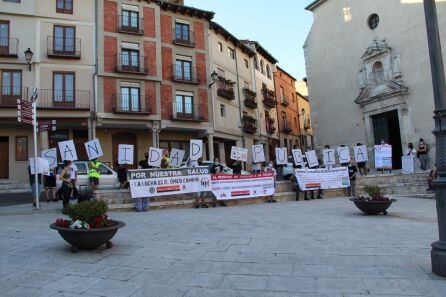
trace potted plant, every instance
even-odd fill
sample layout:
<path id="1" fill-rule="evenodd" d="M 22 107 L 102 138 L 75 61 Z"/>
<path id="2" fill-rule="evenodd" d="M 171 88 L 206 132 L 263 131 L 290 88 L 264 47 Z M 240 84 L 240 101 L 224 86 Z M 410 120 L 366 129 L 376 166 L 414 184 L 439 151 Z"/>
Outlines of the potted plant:
<path id="1" fill-rule="evenodd" d="M 391 205 L 392 203 L 398 201 L 395 199 L 390 199 L 386 197 L 382 194 L 381 188 L 377 185 L 366 185 L 363 190 L 369 196 L 362 196 L 355 198 L 351 198 L 350 201 L 353 201 L 359 210 L 360 209 L 365 215 L 376 215 L 380 214 L 387 215 L 387 210 Z"/>
<path id="2" fill-rule="evenodd" d="M 114 245 L 110 241 L 119 229 L 126 225 L 122 222 L 109 219 L 106 213 L 108 209 L 107 202 L 95 200 L 91 201 L 85 201 L 68 207 L 66 213 L 70 218 L 69 220 L 61 218 L 58 218 L 54 223 L 50 225 L 50 228 L 57 230 L 64 240 L 71 244 L 71 251 L 76 252 L 80 249 L 94 249 L 106 243 L 106 248 L 110 248 Z"/>

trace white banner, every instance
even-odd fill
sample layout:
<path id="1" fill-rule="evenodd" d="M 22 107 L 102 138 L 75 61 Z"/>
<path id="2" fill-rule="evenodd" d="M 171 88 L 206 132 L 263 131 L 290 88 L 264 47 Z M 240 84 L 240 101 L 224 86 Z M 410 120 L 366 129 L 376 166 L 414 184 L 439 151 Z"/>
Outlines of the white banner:
<path id="1" fill-rule="evenodd" d="M 246 175 L 212 175 L 212 192 L 218 200 L 225 200 L 242 199 L 274 195 L 275 191 L 274 182 L 274 177 L 272 172 L 265 172 L 265 173 Z"/>
<path id="2" fill-rule="evenodd" d="M 299 186 L 302 191 L 308 190 L 321 189 L 333 189 L 346 188 L 350 186 L 348 167 L 338 167 L 340 168 L 324 169 L 295 169 L 295 174 L 298 180 Z"/>
<path id="3" fill-rule="evenodd" d="M 392 169 L 392 147 L 393 146 L 385 144 L 387 145 L 375 145 L 375 168 L 380 169 Z"/>
<path id="4" fill-rule="evenodd" d="M 120 144 L 118 146 L 118 164 L 122 165 L 126 164 L 133 165 L 134 163 L 134 145 Z"/>
<path id="5" fill-rule="evenodd" d="M 90 160 L 96 159 L 103 156 L 103 152 L 100 144 L 99 139 L 94 139 L 84 144 L 89 160 Z"/>
<path id="6" fill-rule="evenodd" d="M 403 156 L 402 159 L 402 173 L 405 174 L 414 174 L 415 172 L 415 156 Z"/>
<path id="7" fill-rule="evenodd" d="M 351 160 L 350 154 L 349 147 L 338 147 L 337 149 L 338 153 L 339 163 L 342 164 L 346 164 L 350 162 Z"/>
<path id="8" fill-rule="evenodd" d="M 335 154 L 335 150 L 333 149 L 326 149 L 324 150 L 323 151 L 323 164 L 326 165 L 335 165 L 336 163 Z"/>
<path id="9" fill-rule="evenodd" d="M 186 168 L 176 169 L 149 169 L 129 170 L 129 181 L 132 198 L 136 198 L 153 197 L 180 194 L 211 191 L 211 180 L 210 169 L 207 167 Z"/>
<path id="10" fill-rule="evenodd" d="M 169 161 L 169 165 L 173 167 L 181 167 L 186 151 L 173 148 L 172 149 L 170 155 Z"/>
<path id="11" fill-rule="evenodd" d="M 265 155 L 263 145 L 253 145 L 252 147 L 253 159 L 253 163 L 258 163 L 265 162 Z"/>
<path id="12" fill-rule="evenodd" d="M 49 168 L 52 169 L 56 168 L 58 164 L 57 157 L 57 149 L 55 148 L 51 148 L 53 149 L 43 150 L 42 150 L 41 154 L 42 158 L 46 159 L 47 160 L 49 164 Z"/>
<path id="13" fill-rule="evenodd" d="M 360 146 L 357 146 L 353 148 L 354 150 L 354 154 L 356 162 L 367 162 L 368 160 L 368 154 L 367 147 L 364 145 Z"/>
<path id="14" fill-rule="evenodd" d="M 236 160 L 244 162 L 246 162 L 248 158 L 248 149 L 243 148 L 239 147 L 232 146 L 231 151 L 231 157 L 229 157 L 233 160 Z"/>

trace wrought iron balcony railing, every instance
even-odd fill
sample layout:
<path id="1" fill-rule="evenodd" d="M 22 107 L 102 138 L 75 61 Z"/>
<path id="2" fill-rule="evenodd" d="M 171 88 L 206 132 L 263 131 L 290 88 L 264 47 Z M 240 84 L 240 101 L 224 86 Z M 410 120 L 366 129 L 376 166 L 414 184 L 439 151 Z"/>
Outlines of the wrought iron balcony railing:
<path id="1" fill-rule="evenodd" d="M 181 45 L 191 47 L 195 47 L 194 34 L 194 32 L 193 31 L 189 31 L 189 33 L 182 31 L 178 31 L 175 29 L 173 29 L 173 34 L 172 32 L 173 39 L 173 43 L 177 45 Z"/>
<path id="2" fill-rule="evenodd" d="M 151 114 L 151 109 L 142 105 L 147 105 L 150 101 L 150 97 L 141 95 L 121 94 L 117 93 L 112 95 L 112 100 L 115 104 L 113 111 L 116 113 L 134 114 L 149 115 Z"/>
<path id="3" fill-rule="evenodd" d="M 187 83 L 196 84 L 200 83 L 197 76 L 197 72 L 195 67 L 186 67 L 178 65 L 174 65 L 173 68 L 173 81 Z"/>
<path id="4" fill-rule="evenodd" d="M 245 116 L 242 118 L 243 130 L 247 133 L 253 134 L 256 133 L 258 128 L 257 125 L 257 120 L 254 118 L 250 116 Z"/>
<path id="5" fill-rule="evenodd" d="M 117 57 L 116 72 L 127 73 L 137 74 L 141 74 L 145 75 L 148 73 L 147 62 L 147 58 L 144 56 L 137 56 L 135 57 L 127 54 L 119 53 L 118 52 Z"/>
<path id="6" fill-rule="evenodd" d="M 15 38 L 10 38 L 0 37 L 0 57 L 13 57 L 17 58 L 18 56 L 18 46 L 19 40 Z"/>
<path id="7" fill-rule="evenodd" d="M 144 19 L 139 17 L 133 16 L 118 15 L 118 22 L 117 20 L 118 28 L 118 32 L 123 33 L 139 35 L 143 35 L 144 33 Z"/>
<path id="8" fill-rule="evenodd" d="M 81 39 L 77 38 L 63 38 L 48 36 L 47 39 L 47 56 L 50 58 L 64 58 L 81 59 Z"/>
<path id="9" fill-rule="evenodd" d="M 183 102 L 177 102 L 174 106 L 171 120 L 186 121 L 190 121 L 203 122 L 204 118 L 203 114 L 199 105 L 191 104 Z"/>

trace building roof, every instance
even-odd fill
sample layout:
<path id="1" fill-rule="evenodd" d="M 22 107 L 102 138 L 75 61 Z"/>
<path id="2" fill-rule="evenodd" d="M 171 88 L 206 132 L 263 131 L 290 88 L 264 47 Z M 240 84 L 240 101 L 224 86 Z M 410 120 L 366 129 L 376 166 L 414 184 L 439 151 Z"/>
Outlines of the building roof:
<path id="1" fill-rule="evenodd" d="M 305 9 L 311 11 L 312 11 L 318 7 L 322 4 L 328 0 L 316 0 L 314 1 L 308 5 Z"/>
<path id="2" fill-rule="evenodd" d="M 184 15 L 188 15 L 188 16 L 201 18 L 205 19 L 209 21 L 213 19 L 215 13 L 210 11 L 203 10 L 188 6 L 173 3 L 160 0 L 153 0 L 152 2 L 154 2 L 159 5 L 162 9 L 167 10 L 169 10 L 175 13 L 179 13 Z M 150 2 L 152 1 L 151 0 L 147 0 Z"/>
<path id="3" fill-rule="evenodd" d="M 230 41 L 236 46 L 240 48 L 243 52 L 251 57 L 255 55 L 255 53 L 252 49 L 247 46 L 218 23 L 211 21 L 210 24 L 210 29 L 215 31 L 217 34 L 221 34 L 225 39 Z"/>
<path id="4" fill-rule="evenodd" d="M 259 42 L 255 41 L 247 40 L 241 40 L 242 43 L 250 45 L 253 45 L 257 51 L 258 52 L 266 58 L 269 62 L 274 63 L 278 63 L 278 60 L 268 52 L 265 48 L 261 46 Z"/>
<path id="5" fill-rule="evenodd" d="M 277 65 L 277 69 L 282 72 L 289 76 L 290 77 L 295 81 L 297 81 L 297 79 L 285 70 L 282 68 L 278 66 Z"/>

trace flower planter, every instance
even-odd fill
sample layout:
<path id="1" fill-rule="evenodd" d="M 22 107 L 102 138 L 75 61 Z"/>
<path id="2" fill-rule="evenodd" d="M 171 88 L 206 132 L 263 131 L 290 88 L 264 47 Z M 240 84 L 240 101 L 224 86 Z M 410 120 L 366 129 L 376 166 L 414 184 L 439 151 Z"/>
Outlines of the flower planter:
<path id="1" fill-rule="evenodd" d="M 350 201 L 353 201 L 358 209 L 360 209 L 364 214 L 369 215 L 377 215 L 382 213 L 383 215 L 387 215 L 387 210 L 391 205 L 392 203 L 398 201 L 395 199 L 391 199 L 387 201 L 376 201 L 360 200 L 356 198 L 351 198 Z"/>
<path id="2" fill-rule="evenodd" d="M 76 252 L 80 249 L 84 249 L 89 250 L 97 248 L 105 243 L 107 248 L 111 248 L 113 245 L 111 240 L 119 229 L 125 226 L 124 222 L 112 220 L 113 226 L 109 227 L 92 229 L 76 229 L 66 228 L 60 227 L 53 223 L 50 226 L 51 229 L 57 230 L 64 240 L 72 245 L 71 250 L 72 252 Z"/>

